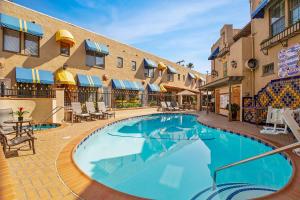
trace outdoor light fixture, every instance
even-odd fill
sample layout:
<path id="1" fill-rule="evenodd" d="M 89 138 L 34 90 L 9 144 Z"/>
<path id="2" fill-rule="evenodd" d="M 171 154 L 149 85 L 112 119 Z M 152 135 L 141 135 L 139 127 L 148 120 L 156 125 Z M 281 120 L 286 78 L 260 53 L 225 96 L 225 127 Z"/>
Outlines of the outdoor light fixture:
<path id="1" fill-rule="evenodd" d="M 280 42 L 282 46 L 283 47 L 287 47 L 288 45 L 288 40 L 281 40 Z"/>
<path id="2" fill-rule="evenodd" d="M 211 75 L 214 77 L 217 77 L 218 75 L 218 71 L 216 71 L 215 69 L 211 71 Z"/>
<path id="3" fill-rule="evenodd" d="M 268 49 L 261 49 L 262 53 L 266 56 L 268 55 Z"/>
<path id="4" fill-rule="evenodd" d="M 62 68 L 65 70 L 67 69 L 68 65 L 66 64 L 64 64 Z"/>
<path id="5" fill-rule="evenodd" d="M 237 68 L 237 62 L 233 60 L 232 62 L 231 60 L 231 64 L 232 68 L 235 68 L 233 69 Z"/>

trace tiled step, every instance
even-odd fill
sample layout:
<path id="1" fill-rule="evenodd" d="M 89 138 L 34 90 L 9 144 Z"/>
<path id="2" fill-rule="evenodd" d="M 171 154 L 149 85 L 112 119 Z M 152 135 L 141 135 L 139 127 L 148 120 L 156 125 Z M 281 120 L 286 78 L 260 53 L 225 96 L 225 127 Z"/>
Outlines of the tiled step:
<path id="1" fill-rule="evenodd" d="M 276 190 L 262 186 L 259 186 L 246 183 L 227 183 L 225 184 L 219 184 L 215 190 L 212 190 L 212 187 L 207 188 L 201 191 L 195 195 L 192 199 L 193 200 L 233 200 L 250 199 L 267 195 L 271 193 L 276 192 Z"/>

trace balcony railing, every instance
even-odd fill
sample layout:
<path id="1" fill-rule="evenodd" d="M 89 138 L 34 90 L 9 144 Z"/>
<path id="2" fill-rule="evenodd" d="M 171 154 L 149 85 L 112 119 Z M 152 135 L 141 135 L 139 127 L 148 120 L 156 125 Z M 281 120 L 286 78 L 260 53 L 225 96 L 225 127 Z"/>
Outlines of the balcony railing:
<path id="1" fill-rule="evenodd" d="M 223 47 L 225 48 L 221 49 L 217 56 L 217 57 L 221 57 L 225 55 L 229 52 L 230 52 L 230 48 L 228 47 Z"/>
<path id="2" fill-rule="evenodd" d="M 280 43 L 282 43 L 286 41 L 290 38 L 300 33 L 300 21 L 288 27 L 284 30 L 276 35 L 262 41 L 260 45 L 261 46 L 261 50 L 267 50 L 272 47 Z"/>

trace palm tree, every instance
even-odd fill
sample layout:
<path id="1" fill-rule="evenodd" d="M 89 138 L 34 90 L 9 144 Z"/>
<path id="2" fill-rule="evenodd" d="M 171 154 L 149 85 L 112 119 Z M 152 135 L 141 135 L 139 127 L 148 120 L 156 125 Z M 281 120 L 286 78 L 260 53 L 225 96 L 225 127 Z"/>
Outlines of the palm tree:
<path id="1" fill-rule="evenodd" d="M 185 66 L 190 69 L 194 68 L 194 64 L 193 63 L 189 63 Z"/>

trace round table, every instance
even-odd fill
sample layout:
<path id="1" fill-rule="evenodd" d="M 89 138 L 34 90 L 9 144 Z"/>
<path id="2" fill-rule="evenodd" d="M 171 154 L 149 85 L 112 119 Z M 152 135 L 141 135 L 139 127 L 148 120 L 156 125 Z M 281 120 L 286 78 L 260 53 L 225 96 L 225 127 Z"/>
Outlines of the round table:
<path id="1" fill-rule="evenodd" d="M 23 124 L 29 124 L 27 125 L 31 126 L 32 120 L 33 119 L 24 119 L 20 121 L 17 119 L 14 119 L 10 120 L 4 121 L 5 124 L 15 124 L 16 134 L 17 138 L 19 136 L 21 136 L 22 132 L 22 131 Z"/>

